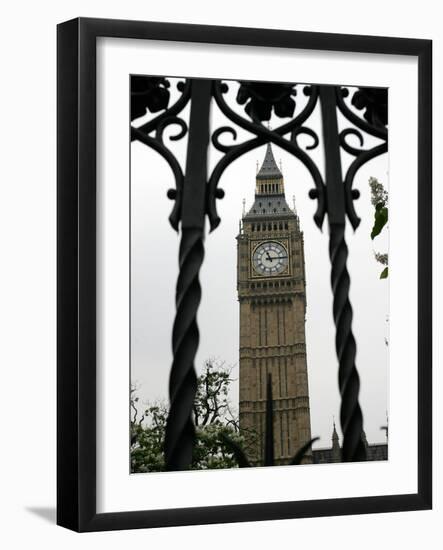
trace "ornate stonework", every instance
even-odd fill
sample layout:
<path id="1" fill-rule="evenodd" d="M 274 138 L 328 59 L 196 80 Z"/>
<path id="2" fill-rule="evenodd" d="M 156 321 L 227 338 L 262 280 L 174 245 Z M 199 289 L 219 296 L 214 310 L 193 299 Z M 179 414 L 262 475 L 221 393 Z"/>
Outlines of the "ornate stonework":
<path id="1" fill-rule="evenodd" d="M 237 284 L 240 314 L 240 430 L 256 436 L 256 442 L 251 451 L 254 464 L 262 462 L 265 418 L 266 382 L 268 373 L 272 375 L 274 419 L 274 442 L 275 464 L 286 464 L 299 448 L 311 438 L 308 379 L 306 358 L 305 329 L 306 298 L 303 235 L 296 212 L 289 207 L 285 198 L 283 176 L 275 161 L 270 144 L 268 145 L 264 162 L 256 177 L 255 201 L 249 211 L 243 215 L 237 240 L 238 258 Z M 312 463 L 312 454 L 304 461 Z"/>

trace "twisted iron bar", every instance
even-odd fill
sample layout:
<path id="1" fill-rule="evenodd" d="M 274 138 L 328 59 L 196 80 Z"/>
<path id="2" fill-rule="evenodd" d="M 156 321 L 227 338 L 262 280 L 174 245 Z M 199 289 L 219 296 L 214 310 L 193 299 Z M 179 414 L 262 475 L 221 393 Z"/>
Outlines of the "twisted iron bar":
<path id="1" fill-rule="evenodd" d="M 199 271 L 204 258 L 203 233 L 201 229 L 183 229 L 179 253 L 179 273 L 176 292 L 176 314 L 173 327 L 173 362 L 171 368 L 169 385 L 170 399 L 170 408 L 165 437 L 165 456 L 167 470 L 171 471 L 184 469 L 184 464 L 191 465 L 193 448 L 195 437 L 195 427 L 192 418 L 194 399 L 197 388 L 197 379 L 194 366 L 194 360 L 199 342 L 199 332 L 196 318 L 201 298 L 201 286 L 199 280 Z"/>
<path id="2" fill-rule="evenodd" d="M 352 323 L 353 313 L 349 298 L 350 278 L 347 268 L 348 249 L 345 240 L 345 225 L 332 224 L 330 228 L 329 252 L 331 263 L 331 283 L 333 294 L 333 315 L 336 328 L 336 336 L 335 340 L 337 356 L 339 361 L 339 387 L 341 398 L 340 418 L 343 435 L 342 460 L 346 462 L 351 461 L 362 461 L 366 459 L 366 453 L 361 434 L 363 430 L 363 418 L 358 399 L 360 386 L 359 376 L 355 365 L 356 349 L 356 343 L 352 331 Z"/>
<path id="3" fill-rule="evenodd" d="M 176 296 L 176 312 L 173 328 L 173 360 L 170 373 L 169 388 L 170 407 L 165 431 L 165 457 L 167 470 L 183 470 L 191 467 L 195 441 L 194 402 L 197 389 L 197 378 L 194 363 L 199 341 L 199 332 L 197 322 L 197 314 L 201 299 L 201 288 L 199 280 L 199 273 L 204 257 L 204 247 L 205 197 L 207 185 L 207 150 L 209 142 L 209 124 L 212 81 L 204 80 L 194 80 L 191 86 L 190 130 L 187 151 L 181 221 L 181 230 L 182 234 L 179 253 L 179 271 Z"/>

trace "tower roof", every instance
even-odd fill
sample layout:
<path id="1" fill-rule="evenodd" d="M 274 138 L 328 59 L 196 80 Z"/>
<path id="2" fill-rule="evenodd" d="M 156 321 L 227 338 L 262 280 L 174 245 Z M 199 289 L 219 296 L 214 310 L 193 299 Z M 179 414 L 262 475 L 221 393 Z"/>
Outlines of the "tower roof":
<path id="1" fill-rule="evenodd" d="M 273 218 L 277 217 L 284 218 L 292 218 L 296 216 L 287 203 L 285 197 L 281 195 L 271 196 L 264 197 L 256 194 L 254 202 L 244 218 Z"/>
<path id="2" fill-rule="evenodd" d="M 267 144 L 265 157 L 263 161 L 262 165 L 259 171 L 256 176 L 256 179 L 259 180 L 279 179 L 283 177 L 281 172 L 276 163 L 270 143 Z"/>
<path id="3" fill-rule="evenodd" d="M 333 452 L 339 452 L 340 448 L 339 438 L 336 430 L 335 421 L 333 423 L 332 443 L 332 448 Z"/>
<path id="4" fill-rule="evenodd" d="M 247 219 L 256 218 L 291 218 L 297 216 L 289 206 L 286 201 L 284 189 L 283 175 L 276 163 L 270 143 L 267 143 L 265 156 L 261 167 L 256 176 L 255 200 L 248 212 L 242 217 Z"/>
<path id="5" fill-rule="evenodd" d="M 336 429 L 335 422 L 334 420 L 333 425 L 333 429 L 332 440 L 334 441 L 338 441 L 339 439 Z"/>

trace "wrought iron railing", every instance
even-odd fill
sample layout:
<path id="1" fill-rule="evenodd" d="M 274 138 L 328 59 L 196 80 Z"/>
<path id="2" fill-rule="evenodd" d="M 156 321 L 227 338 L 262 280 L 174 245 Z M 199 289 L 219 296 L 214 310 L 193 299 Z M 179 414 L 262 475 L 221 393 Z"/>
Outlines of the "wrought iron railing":
<path id="1" fill-rule="evenodd" d="M 222 174 L 229 165 L 244 154 L 268 142 L 280 147 L 298 159 L 308 170 L 315 185 L 308 194 L 317 204 L 314 221 L 320 229 L 326 215 L 328 221 L 334 320 L 336 328 L 335 342 L 338 361 L 338 381 L 341 398 L 340 419 L 343 436 L 342 461 L 360 461 L 366 458 L 365 446 L 362 440 L 363 417 L 359 402 L 360 381 L 355 363 L 356 345 L 352 330 L 352 309 L 349 298 L 350 278 L 347 268 L 348 249 L 345 238 L 346 217 L 355 230 L 360 222 L 354 207 L 354 200 L 360 196 L 353 184 L 356 173 L 366 162 L 387 151 L 387 89 L 359 88 L 350 96 L 348 88 L 340 86 L 250 82 L 240 81 L 237 103 L 245 106 L 246 117 L 241 115 L 227 102 L 228 83 L 220 80 L 186 79 L 178 83 L 179 98 L 170 106 L 170 82 L 166 77 L 132 77 L 131 94 L 131 115 L 134 120 L 148 111 L 159 114 L 137 128 L 131 126 L 131 137 L 159 152 L 170 166 L 175 179 L 175 186 L 166 194 L 175 202 L 169 220 L 174 229 L 181 232 L 179 259 L 180 268 L 176 290 L 176 314 L 173 329 L 173 358 L 169 386 L 170 408 L 166 432 L 165 455 L 168 470 L 186 470 L 191 463 L 195 432 L 192 416 L 194 398 L 197 386 L 194 362 L 199 342 L 199 332 L 196 318 L 201 298 L 199 275 L 204 255 L 204 223 L 207 215 L 212 231 L 220 224 L 216 203 L 225 194 L 218 186 Z M 179 140 L 188 135 L 185 172 L 163 138 L 165 127 L 178 124 L 180 130 L 170 140 Z M 210 107 L 213 100 L 231 125 L 210 129 Z M 238 144 L 226 145 L 220 141 L 221 134 L 230 134 L 236 141 L 238 127 L 254 136 Z M 324 177 L 308 151 L 318 147 L 321 141 L 323 146 L 325 162 Z M 207 161 L 210 142 L 223 155 L 209 175 Z M 309 124 L 311 115 L 320 103 L 322 140 Z M 291 120 L 271 130 L 263 125 L 272 115 Z M 299 113 L 294 99 L 300 87 L 308 98 Z M 355 157 L 343 175 L 341 151 Z M 298 143 L 299 136 L 304 134 L 312 138 L 312 143 L 304 149 Z M 370 148 L 363 148 L 366 135 L 377 138 L 378 144 Z M 349 126 L 339 131 L 338 112 L 342 114 Z M 190 102 L 189 124 L 180 116 Z M 349 144 L 348 136 L 357 137 L 360 147 Z M 273 463 L 272 456 L 265 455 L 265 463 Z"/>
<path id="2" fill-rule="evenodd" d="M 264 447 L 262 466 L 271 466 L 275 465 L 274 448 L 275 444 L 274 437 L 274 431 L 272 383 L 272 376 L 269 372 L 267 379 L 266 397 L 265 420 Z M 239 445 L 226 435 L 222 433 L 220 436 L 225 445 L 233 454 L 240 468 L 249 467 L 256 465 L 247 456 L 245 452 Z M 305 442 L 296 452 L 291 458 L 288 463 L 290 465 L 299 465 L 307 456 L 314 442 L 320 438 L 316 437 L 310 440 Z"/>

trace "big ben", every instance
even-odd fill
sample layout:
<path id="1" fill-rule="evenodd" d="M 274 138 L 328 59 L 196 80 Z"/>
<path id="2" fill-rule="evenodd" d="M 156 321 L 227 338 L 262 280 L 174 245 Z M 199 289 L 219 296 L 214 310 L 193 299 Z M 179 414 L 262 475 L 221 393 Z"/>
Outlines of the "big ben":
<path id="1" fill-rule="evenodd" d="M 239 400 L 240 430 L 247 434 L 253 434 L 252 461 L 256 466 L 262 462 L 265 429 L 266 381 L 271 373 L 274 417 L 274 453 L 276 465 L 288 464 L 295 452 L 311 438 L 308 379 L 305 336 L 306 292 L 303 233 L 296 212 L 288 206 L 285 196 L 283 175 L 276 163 L 269 143 L 263 163 L 256 175 L 255 197 L 252 207 L 243 215 L 237 240 L 238 259 L 237 264 L 237 283 L 240 317 L 240 346 L 239 355 L 240 375 Z M 304 462 L 312 462 L 312 457 L 308 455 Z"/>

